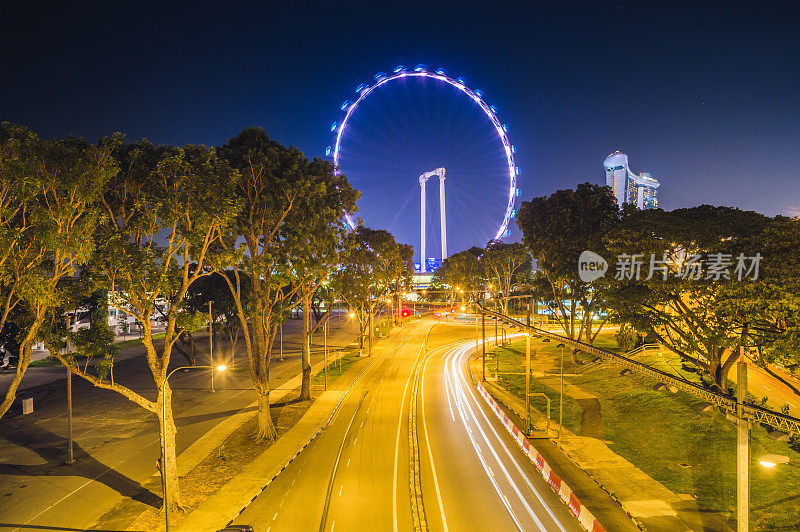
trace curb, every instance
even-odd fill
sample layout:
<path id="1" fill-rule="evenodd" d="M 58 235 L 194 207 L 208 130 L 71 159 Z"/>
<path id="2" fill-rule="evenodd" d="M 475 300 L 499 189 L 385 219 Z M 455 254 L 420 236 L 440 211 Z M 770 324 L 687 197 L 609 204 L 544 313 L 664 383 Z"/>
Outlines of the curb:
<path id="1" fill-rule="evenodd" d="M 541 455 L 530 444 L 520 431 L 502 410 L 497 403 L 481 384 L 477 382 L 476 387 L 484 399 L 523 451 L 534 464 L 544 479 L 567 506 L 583 528 L 589 532 L 606 532 L 605 528 L 581 502 L 567 485 L 550 467 Z"/>
<path id="2" fill-rule="evenodd" d="M 257 407 L 258 402 L 255 401 L 243 407 L 236 413 L 220 422 L 210 429 L 191 444 L 181 453 L 177 456 L 179 477 L 185 476 L 208 456 L 235 431 L 245 423 L 257 414 L 250 409 Z M 302 383 L 302 374 L 298 374 L 282 383 L 283 388 L 275 388 L 270 391 L 270 404 L 283 400 Z M 344 350 L 330 352 L 328 358 L 329 364 L 345 355 Z M 324 368 L 324 362 L 320 361 L 312 366 L 312 375 L 320 373 Z"/>
<path id="3" fill-rule="evenodd" d="M 573 458 L 570 454 L 563 446 L 560 441 L 555 440 L 554 443 L 562 452 L 567 459 L 585 474 L 605 493 L 615 502 L 630 519 L 634 526 L 641 530 L 646 530 L 643 525 L 626 507 L 618 497 L 599 480 L 595 476 L 593 473 L 586 469 Z M 520 418 L 524 418 L 523 414 L 513 406 L 494 396 L 491 391 L 487 390 L 494 400 Z M 472 382 L 477 384 L 477 380 Z"/>

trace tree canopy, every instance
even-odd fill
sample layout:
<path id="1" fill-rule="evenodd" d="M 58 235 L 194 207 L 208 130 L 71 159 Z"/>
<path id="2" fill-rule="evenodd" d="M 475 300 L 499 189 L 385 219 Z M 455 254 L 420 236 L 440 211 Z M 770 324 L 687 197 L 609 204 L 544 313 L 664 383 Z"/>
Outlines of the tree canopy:
<path id="1" fill-rule="evenodd" d="M 593 329 L 593 322 L 604 309 L 603 281 L 588 283 L 581 281 L 578 270 L 578 260 L 581 253 L 587 249 L 603 256 L 608 255 L 603 237 L 618 225 L 620 217 L 615 198 L 610 188 L 588 183 L 578 185 L 574 190 L 559 190 L 549 196 L 535 198 L 522 204 L 518 212 L 517 223 L 523 234 L 522 240 L 536 262 L 537 270 L 533 280 L 534 292 L 541 300 L 547 302 L 568 338 L 584 338 L 591 343 L 600 328 Z"/>

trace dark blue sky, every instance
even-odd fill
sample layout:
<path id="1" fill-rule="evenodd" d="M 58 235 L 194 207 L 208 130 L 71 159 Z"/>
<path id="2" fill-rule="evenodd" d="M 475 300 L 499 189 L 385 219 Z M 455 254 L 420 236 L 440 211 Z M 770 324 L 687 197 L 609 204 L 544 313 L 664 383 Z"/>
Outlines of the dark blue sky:
<path id="1" fill-rule="evenodd" d="M 116 131 L 162 143 L 203 143 L 217 146 L 245 126 L 259 125 L 280 142 L 298 146 L 309 156 L 322 155 L 341 102 L 352 97 L 356 85 L 397 64 L 443 66 L 484 91 L 510 129 L 512 143 L 517 144 L 523 199 L 603 178 L 602 160 L 616 148 L 628 153 L 633 171 L 649 171 L 662 182 L 661 205 L 668 209 L 703 203 L 726 204 L 769 213 L 800 214 L 800 3 L 793 1 L 729 2 L 597 2 L 365 3 L 305 3 L 227 2 L 183 4 L 113 3 L 102 4 L 5 2 L 0 9 L 0 45 L 3 49 L 0 91 L 0 119 L 21 123 L 46 136 L 74 134 L 93 140 Z"/>

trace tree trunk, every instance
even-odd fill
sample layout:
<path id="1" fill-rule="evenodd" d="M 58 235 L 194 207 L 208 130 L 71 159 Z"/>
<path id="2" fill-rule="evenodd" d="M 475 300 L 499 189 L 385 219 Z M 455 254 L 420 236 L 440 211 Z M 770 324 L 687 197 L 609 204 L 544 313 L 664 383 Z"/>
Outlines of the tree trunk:
<path id="1" fill-rule="evenodd" d="M 569 327 L 569 339 L 575 339 L 575 320 L 576 304 L 575 300 L 571 300 L 570 306 Z"/>
<path id="2" fill-rule="evenodd" d="M 159 391 L 158 403 L 159 407 L 157 414 L 161 439 L 161 456 L 159 467 L 162 479 L 162 488 L 165 492 L 164 497 L 164 505 L 165 511 L 173 512 L 177 509 L 185 510 L 181 503 L 176 454 L 176 429 L 173 417 L 171 401 L 171 390 L 166 383 Z M 163 401 L 167 401 L 164 409 Z M 162 414 L 166 412 L 166 420 Z"/>
<path id="3" fill-rule="evenodd" d="M 715 380 L 717 384 L 723 391 L 727 389 L 728 374 L 735 363 L 739 358 L 739 349 L 733 348 L 724 363 L 718 365 L 716 373 L 716 378 Z M 721 348 L 719 358 L 721 361 L 721 357 L 725 350 Z"/>
<path id="4" fill-rule="evenodd" d="M 270 402 L 269 398 L 270 391 L 268 386 L 256 386 L 258 408 L 257 413 L 258 431 L 256 437 L 256 441 L 261 442 L 273 442 L 277 437 L 277 433 L 271 417 Z"/>
<path id="5" fill-rule="evenodd" d="M 16 397 L 16 392 L 30 362 L 31 354 L 31 344 L 28 342 L 20 348 L 20 354 L 17 363 L 16 372 L 5 395 L 3 402 L 0 405 L 0 418 L 10 409 Z"/>
<path id="6" fill-rule="evenodd" d="M 41 316 L 34 321 L 21 343 L 19 357 L 17 364 L 16 372 L 9 386 L 2 403 L 0 403 L 0 418 L 11 408 L 16 396 L 16 392 L 29 365 L 31 357 L 32 346 L 34 339 L 38 332 L 45 317 Z"/>
<path id="7" fill-rule="evenodd" d="M 187 331 L 183 331 L 178 337 L 179 349 L 189 364 L 193 366 L 196 365 L 197 357 L 197 353 L 192 334 Z"/>
<path id="8" fill-rule="evenodd" d="M 302 352 L 301 356 L 302 364 L 302 382 L 299 400 L 310 400 L 311 396 L 310 391 L 311 367 L 311 360 L 309 339 L 310 323 L 310 299 L 308 294 L 304 290 L 302 298 Z"/>

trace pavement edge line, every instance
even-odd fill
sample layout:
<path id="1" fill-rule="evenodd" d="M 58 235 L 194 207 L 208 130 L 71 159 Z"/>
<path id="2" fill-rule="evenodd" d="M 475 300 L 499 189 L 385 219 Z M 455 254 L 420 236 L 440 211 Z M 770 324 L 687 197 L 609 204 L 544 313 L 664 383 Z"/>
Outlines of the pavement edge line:
<path id="1" fill-rule="evenodd" d="M 234 520 L 239 517 L 256 498 L 288 467 L 301 453 L 330 423 L 338 411 L 343 402 L 349 395 L 354 386 L 359 382 L 362 377 L 370 367 L 382 357 L 379 355 L 374 358 L 361 372 L 351 384 L 339 400 L 328 418 L 325 422 L 287 462 L 280 469 L 233 517 L 229 520 L 225 527 L 231 526 Z"/>
<path id="2" fill-rule="evenodd" d="M 554 492 L 559 496 L 582 527 L 589 532 L 606 532 L 605 528 L 593 515 L 587 507 L 583 505 L 569 487 L 550 467 L 539 452 L 533 448 L 523 434 L 505 414 L 491 395 L 480 383 L 476 383 L 477 388 L 483 398 L 526 455 L 533 463 Z"/>

